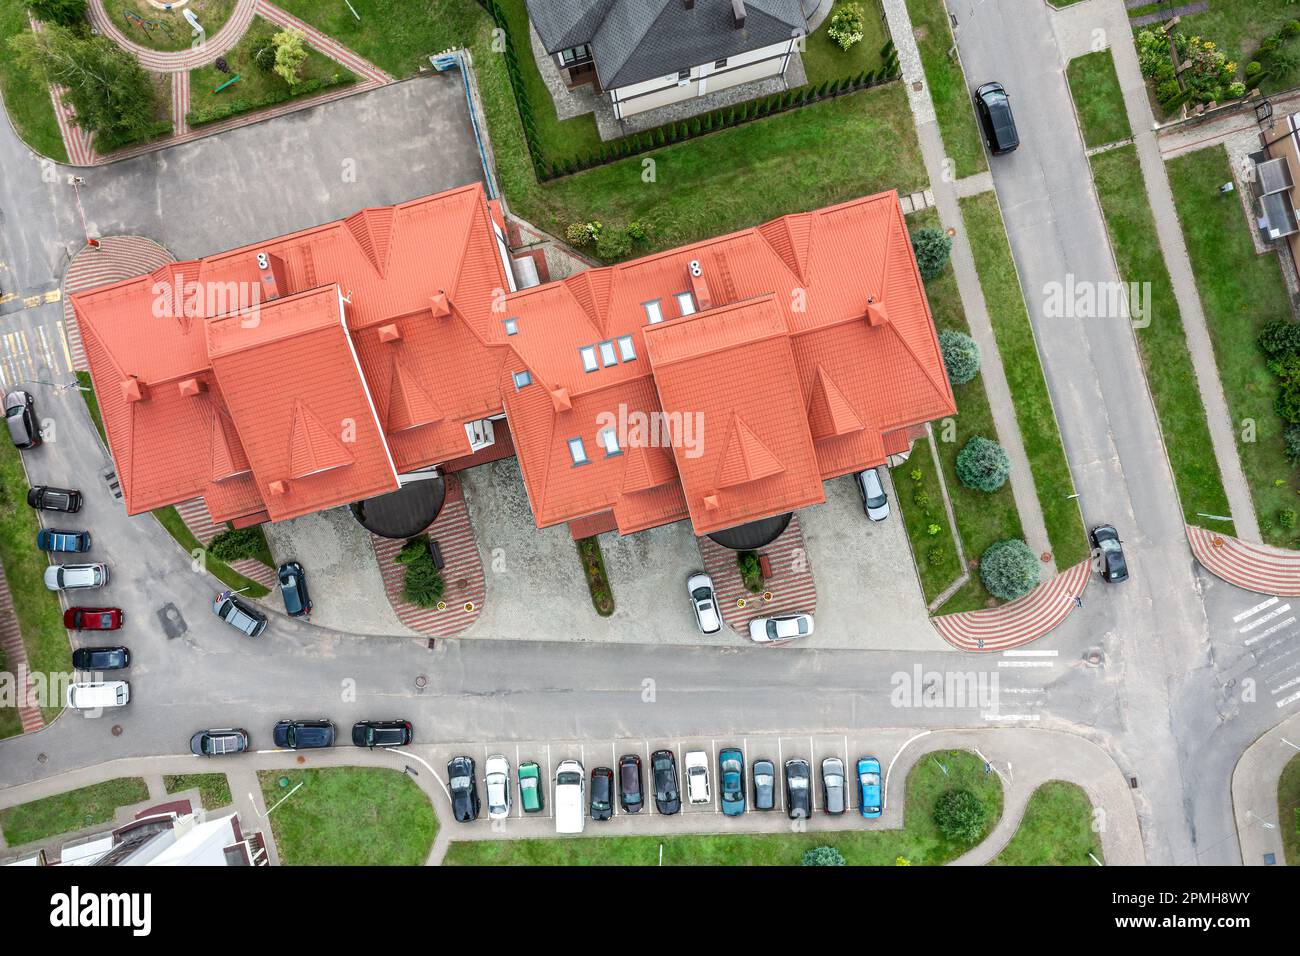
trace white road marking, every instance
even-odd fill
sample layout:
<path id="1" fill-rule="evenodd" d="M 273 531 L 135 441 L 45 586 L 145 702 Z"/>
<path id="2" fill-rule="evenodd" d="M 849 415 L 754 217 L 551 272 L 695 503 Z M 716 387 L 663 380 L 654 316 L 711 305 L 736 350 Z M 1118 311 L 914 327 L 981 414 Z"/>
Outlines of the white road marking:
<path id="1" fill-rule="evenodd" d="M 1236 615 L 1233 619 L 1233 623 L 1239 623 L 1249 617 L 1278 603 L 1279 597 L 1273 597 L 1260 603 Z"/>
<path id="2" fill-rule="evenodd" d="M 1298 692 L 1278 701 L 1277 702 L 1277 707 L 1280 708 L 1284 707 L 1291 703 L 1295 702 L 1300 699 L 1300 692 Z"/>
<path id="3" fill-rule="evenodd" d="M 1244 641 L 1244 646 L 1248 647 L 1269 636 L 1295 623 L 1297 618 L 1292 616 L 1276 624 L 1262 632 L 1249 638 Z"/>
<path id="4" fill-rule="evenodd" d="M 1000 660 L 997 667 L 1004 668 L 1049 668 L 1054 667 L 1054 663 L 1050 661 L 1012 661 Z"/>
<path id="5" fill-rule="evenodd" d="M 1270 691 L 1275 695 L 1296 685 L 1300 685 L 1300 677 L 1287 681 Z"/>
<path id="6" fill-rule="evenodd" d="M 1040 721 L 1040 715 L 1036 714 L 1007 714 L 1003 715 L 995 714 L 983 714 L 982 719 L 990 721 L 997 721 L 1001 720 L 1014 721 Z"/>
<path id="7" fill-rule="evenodd" d="M 66 334 L 62 320 L 57 320 L 56 323 L 62 348 L 67 364 L 68 370 L 73 370 L 74 367 Z"/>
<path id="8" fill-rule="evenodd" d="M 1003 656 L 1008 657 L 1057 657 L 1059 653 L 1057 650 L 1008 650 L 1003 652 Z"/>
<path id="9" fill-rule="evenodd" d="M 1285 613 L 1291 609 L 1290 604 L 1285 604 L 1276 608 L 1264 615 L 1239 628 L 1239 633 L 1246 633 Z"/>

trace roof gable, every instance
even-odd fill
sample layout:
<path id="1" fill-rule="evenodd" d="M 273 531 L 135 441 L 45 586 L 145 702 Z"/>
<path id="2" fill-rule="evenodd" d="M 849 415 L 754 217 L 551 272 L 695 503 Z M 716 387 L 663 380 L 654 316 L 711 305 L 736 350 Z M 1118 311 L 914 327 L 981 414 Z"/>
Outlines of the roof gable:
<path id="1" fill-rule="evenodd" d="M 290 441 L 290 478 L 299 479 L 347 465 L 353 463 L 353 458 L 339 441 L 324 428 L 319 419 L 302 401 L 295 401 Z"/>
<path id="2" fill-rule="evenodd" d="M 819 363 L 808 409 L 809 425 L 814 439 L 820 439 L 835 436 L 842 436 L 849 433 L 862 430 L 865 426 L 843 393 L 830 377 L 823 366 Z"/>
<path id="3" fill-rule="evenodd" d="M 780 461 L 757 437 L 737 412 L 733 411 L 727 441 L 715 482 L 721 488 L 734 487 L 784 472 L 785 467 Z"/>

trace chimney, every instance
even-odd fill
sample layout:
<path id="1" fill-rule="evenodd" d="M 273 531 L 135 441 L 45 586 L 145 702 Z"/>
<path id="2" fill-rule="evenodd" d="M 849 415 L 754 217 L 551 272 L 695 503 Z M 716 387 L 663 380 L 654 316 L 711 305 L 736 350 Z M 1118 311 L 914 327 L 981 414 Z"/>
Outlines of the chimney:
<path id="1" fill-rule="evenodd" d="M 889 319 L 884 304 L 875 301 L 873 297 L 869 297 L 866 309 L 866 316 L 867 324 L 871 327 L 877 327 L 888 323 Z"/>
<path id="2" fill-rule="evenodd" d="M 148 396 L 148 390 L 146 385 L 140 381 L 136 375 L 130 375 L 120 382 L 120 385 L 124 399 L 129 403 L 145 401 Z"/>
<path id="3" fill-rule="evenodd" d="M 568 390 L 565 388 L 561 387 L 550 391 L 550 395 L 553 405 L 554 410 L 558 413 L 572 410 L 572 402 Z"/>
<path id="4" fill-rule="evenodd" d="M 271 495 L 278 496 L 282 496 L 287 494 L 289 490 L 289 482 L 285 480 L 274 480 L 269 483 L 268 487 L 268 491 Z"/>
<path id="5" fill-rule="evenodd" d="M 206 391 L 207 387 L 206 383 L 195 377 L 191 377 L 183 380 L 178 383 L 179 392 L 182 396 L 191 397 L 195 397 Z"/>
<path id="6" fill-rule="evenodd" d="M 683 8 L 687 10 L 692 10 L 695 4 L 693 0 L 682 0 Z"/>
<path id="7" fill-rule="evenodd" d="M 261 280 L 261 301 L 270 301 L 291 293 L 289 286 L 286 267 L 283 259 L 274 253 L 258 252 L 256 258 Z"/>
<path id="8" fill-rule="evenodd" d="M 711 294 L 707 282 L 703 276 L 701 263 L 697 260 L 692 260 L 689 265 L 691 288 L 699 311 L 706 311 L 712 308 Z"/>
<path id="9" fill-rule="evenodd" d="M 451 315 L 451 306 L 449 298 L 445 292 L 440 289 L 437 293 L 430 297 L 430 308 L 432 313 L 435 318 L 445 317 Z"/>
<path id="10" fill-rule="evenodd" d="M 399 329 L 396 324 L 386 324 L 378 327 L 378 338 L 381 343 L 388 343 L 400 340 L 402 337 Z"/>
<path id="11" fill-rule="evenodd" d="M 739 30 L 745 27 L 746 14 L 744 0 L 731 0 L 732 10 L 735 28 Z"/>

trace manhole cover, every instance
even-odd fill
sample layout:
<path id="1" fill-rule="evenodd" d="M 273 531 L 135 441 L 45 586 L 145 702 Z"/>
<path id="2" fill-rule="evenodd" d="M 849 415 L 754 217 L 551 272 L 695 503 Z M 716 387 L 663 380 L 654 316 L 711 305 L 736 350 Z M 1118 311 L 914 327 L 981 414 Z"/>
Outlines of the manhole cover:
<path id="1" fill-rule="evenodd" d="M 419 689 L 423 690 L 428 684 L 428 678 L 424 675 L 418 675 L 415 680 L 415 686 Z"/>
<path id="2" fill-rule="evenodd" d="M 1049 563 L 1052 559 L 1052 552 L 1045 551 L 1040 554 L 1040 561 L 1044 563 Z"/>
<path id="3" fill-rule="evenodd" d="M 912 86 L 913 90 L 919 92 L 924 89 L 924 85 L 922 81 L 918 80 L 918 81 L 913 82 Z"/>
<path id="4" fill-rule="evenodd" d="M 296 762 L 301 765 L 306 763 L 306 758 L 300 755 L 296 758 Z"/>
<path id="5" fill-rule="evenodd" d="M 112 735 L 116 737 L 121 735 L 123 732 L 123 727 L 120 725 L 113 725 L 111 729 Z"/>
<path id="6" fill-rule="evenodd" d="M 1092 666 L 1099 666 L 1103 660 L 1103 655 L 1101 651 L 1097 649 L 1092 649 L 1087 652 L 1085 656 L 1085 661 Z"/>
<path id="7" fill-rule="evenodd" d="M 48 760 L 47 754 L 43 753 L 39 753 L 36 758 L 37 762 L 41 764 L 45 764 Z"/>
<path id="8" fill-rule="evenodd" d="M 187 632 L 187 625 L 183 616 L 177 607 L 172 602 L 162 606 L 156 613 L 167 638 L 172 639 L 182 636 Z"/>

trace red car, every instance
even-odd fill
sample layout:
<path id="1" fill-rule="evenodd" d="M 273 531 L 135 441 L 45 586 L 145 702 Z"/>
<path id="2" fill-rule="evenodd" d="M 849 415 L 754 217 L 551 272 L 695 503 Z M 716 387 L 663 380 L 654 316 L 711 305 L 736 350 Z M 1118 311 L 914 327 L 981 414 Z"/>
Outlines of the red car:
<path id="1" fill-rule="evenodd" d="M 124 620 L 123 612 L 118 608 L 71 607 L 65 611 L 63 620 L 64 628 L 71 630 L 115 630 L 121 628 Z"/>

